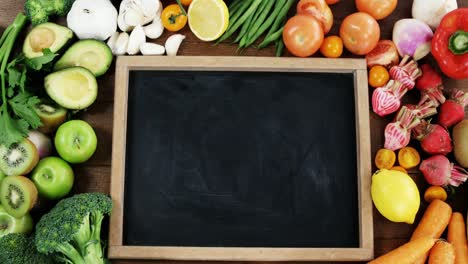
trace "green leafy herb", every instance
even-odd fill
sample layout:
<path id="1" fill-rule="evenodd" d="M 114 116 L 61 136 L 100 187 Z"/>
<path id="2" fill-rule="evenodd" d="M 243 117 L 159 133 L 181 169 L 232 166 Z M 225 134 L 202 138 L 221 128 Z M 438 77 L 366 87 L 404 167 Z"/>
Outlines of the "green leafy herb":
<path id="1" fill-rule="evenodd" d="M 26 63 L 29 68 L 36 70 L 41 70 L 43 66 L 48 64 L 53 61 L 56 56 L 58 56 L 58 54 L 56 54 L 50 51 L 50 49 L 45 49 L 43 50 L 43 54 L 42 56 L 26 60 Z"/>

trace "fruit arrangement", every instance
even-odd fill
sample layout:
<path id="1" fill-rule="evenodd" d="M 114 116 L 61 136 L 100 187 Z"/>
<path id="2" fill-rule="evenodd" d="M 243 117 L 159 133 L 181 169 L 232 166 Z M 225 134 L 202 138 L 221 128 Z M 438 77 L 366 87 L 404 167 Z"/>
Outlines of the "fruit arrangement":
<path id="1" fill-rule="evenodd" d="M 399 19 L 394 25 L 392 39 L 381 39 L 379 21 L 391 15 L 397 5 L 397 0 L 355 0 L 357 12 L 349 14 L 341 23 L 338 36 L 328 35 L 334 22 L 332 7 L 340 0 L 232 0 L 181 0 L 164 5 L 158 0 L 122 0 L 117 8 L 108 0 L 25 0 L 25 15 L 19 13 L 11 25 L 5 29 L 0 39 L 1 102 L 0 107 L 0 263 L 105 263 L 100 235 L 101 221 L 112 211 L 112 202 L 107 195 L 95 193 L 71 195 L 76 179 L 73 166 L 88 161 L 96 151 L 98 139 L 92 125 L 75 118 L 75 114 L 90 108 L 97 99 L 100 77 L 107 73 L 116 55 L 161 55 L 176 56 L 186 36 L 176 33 L 187 26 L 200 41 L 232 42 L 244 49 L 254 46 L 261 49 L 275 43 L 276 56 L 283 56 L 285 48 L 292 56 L 309 57 L 319 52 L 326 58 L 339 58 L 345 50 L 355 55 L 365 57 L 369 70 L 368 75 L 373 111 L 378 117 L 389 118 L 384 133 L 385 143 L 375 156 L 376 171 L 372 177 L 371 196 L 378 211 L 390 221 L 413 224 L 421 205 L 420 192 L 409 173 L 419 170 L 430 186 L 422 196 L 429 205 L 408 243 L 370 263 L 458 263 L 468 263 L 468 247 L 464 217 L 445 202 L 454 190 L 468 179 L 468 122 L 465 118 L 465 107 L 468 103 L 468 92 L 458 89 L 444 90 L 442 74 L 453 79 L 468 79 L 467 8 L 458 8 L 455 0 L 413 1 L 412 18 Z M 43 202 L 56 204 L 48 213 L 33 218 L 32 210 Z M 406 100 L 414 91 L 420 95 L 417 104 L 407 104 Z M 28 19 L 33 26 L 24 39 L 19 39 Z M 66 26 L 50 22 L 57 16 L 66 18 Z M 431 55 L 439 67 L 420 62 Z M 163 36 L 164 31 L 170 33 L 163 45 L 154 43 Z M 22 42 L 22 52 L 14 54 L 12 50 Z M 440 239 L 447 228 L 447 241 Z M 43 89 L 37 90 L 36 83 L 42 83 Z"/>

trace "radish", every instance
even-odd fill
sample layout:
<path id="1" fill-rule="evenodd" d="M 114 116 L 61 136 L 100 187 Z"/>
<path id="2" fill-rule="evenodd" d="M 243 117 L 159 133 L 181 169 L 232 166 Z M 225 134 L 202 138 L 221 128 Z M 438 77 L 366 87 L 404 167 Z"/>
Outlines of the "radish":
<path id="1" fill-rule="evenodd" d="M 421 122 L 415 115 L 412 111 L 405 106 L 403 106 L 398 113 L 396 118 L 394 122 L 388 124 L 385 129 L 385 142 L 384 147 L 391 150 L 395 151 L 408 145 L 410 140 L 411 134 L 411 130 Z"/>
<path id="2" fill-rule="evenodd" d="M 422 149 L 427 153 L 433 155 L 440 154 L 445 155 L 451 152 L 453 148 L 450 136 L 447 130 L 441 126 L 436 124 L 431 124 L 425 120 L 421 120 L 421 123 L 416 126 L 412 131 L 413 137 L 420 141 Z"/>
<path id="3" fill-rule="evenodd" d="M 396 65 L 390 68 L 390 71 L 389 71 L 391 79 L 401 82 L 407 90 L 413 89 L 415 85 L 415 80 L 422 75 L 422 71 L 418 67 L 416 61 L 411 59 L 408 55 L 405 55 L 399 65 Z"/>
<path id="4" fill-rule="evenodd" d="M 421 93 L 423 97 L 428 96 L 429 98 L 437 103 L 437 106 L 444 103 L 446 99 L 442 92 L 444 88 L 442 84 L 442 79 L 440 75 L 428 64 L 421 65 L 422 76 L 416 80 L 416 87 Z"/>
<path id="5" fill-rule="evenodd" d="M 449 185 L 457 187 L 468 179 L 468 172 L 461 167 L 455 165 L 448 160 L 448 158 L 442 155 L 437 155 L 429 158 L 423 161 L 420 166 L 420 170 L 429 184 L 439 186 L 445 186 Z"/>
<path id="6" fill-rule="evenodd" d="M 382 117 L 389 114 L 396 112 L 400 108 L 401 102 L 401 98 L 403 97 L 407 90 L 403 84 L 398 81 L 390 80 L 384 87 L 380 87 L 374 90 L 372 97 L 372 103 L 373 111 L 377 114 Z"/>
<path id="7" fill-rule="evenodd" d="M 440 113 L 438 119 L 439 124 L 445 127 L 449 127 L 454 125 L 460 122 L 464 119 L 465 115 L 465 106 L 468 105 L 468 94 L 462 91 L 457 89 L 453 89 L 451 93 L 450 99 L 445 101 L 440 107 Z"/>

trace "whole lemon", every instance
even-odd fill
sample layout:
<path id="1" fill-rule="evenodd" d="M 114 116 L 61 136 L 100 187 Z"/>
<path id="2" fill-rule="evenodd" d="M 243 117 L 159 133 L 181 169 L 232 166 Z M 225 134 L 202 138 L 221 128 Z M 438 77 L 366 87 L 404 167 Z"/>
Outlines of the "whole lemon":
<path id="1" fill-rule="evenodd" d="M 405 222 L 412 225 L 420 205 L 420 198 L 419 191 L 414 181 L 406 174 L 400 171 L 383 169 L 378 171 L 372 176 L 371 193 L 373 202 L 377 209 L 384 217 L 393 222 Z"/>

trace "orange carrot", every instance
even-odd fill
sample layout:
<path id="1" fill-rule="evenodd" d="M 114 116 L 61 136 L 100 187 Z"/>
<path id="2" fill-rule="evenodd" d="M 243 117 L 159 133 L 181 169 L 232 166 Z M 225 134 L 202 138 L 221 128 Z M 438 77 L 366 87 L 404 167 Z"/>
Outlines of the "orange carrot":
<path id="1" fill-rule="evenodd" d="M 430 237 L 436 239 L 440 238 L 440 237 L 446 228 L 449 223 L 452 214 L 452 210 L 450 206 L 446 203 L 437 199 L 433 200 L 427 208 L 421 220 L 418 225 L 414 231 L 410 240 L 414 240 L 421 237 Z M 418 260 L 413 263 L 417 264 L 424 264 L 429 254 L 425 254 Z"/>
<path id="2" fill-rule="evenodd" d="M 430 252 L 428 264 L 454 264 L 455 262 L 455 252 L 454 248 L 452 244 L 445 241 L 437 241 L 433 247 Z"/>
<path id="3" fill-rule="evenodd" d="M 453 244 L 455 251 L 455 264 L 468 264 L 468 249 L 465 223 L 462 214 L 457 212 L 453 212 L 450 222 L 448 226 L 448 231 L 447 238 L 449 242 Z"/>
<path id="4" fill-rule="evenodd" d="M 374 260 L 369 262 L 368 264 L 413 264 L 417 260 L 428 253 L 433 246 L 437 240 L 429 237 L 422 237 L 409 242 L 390 252 Z"/>

